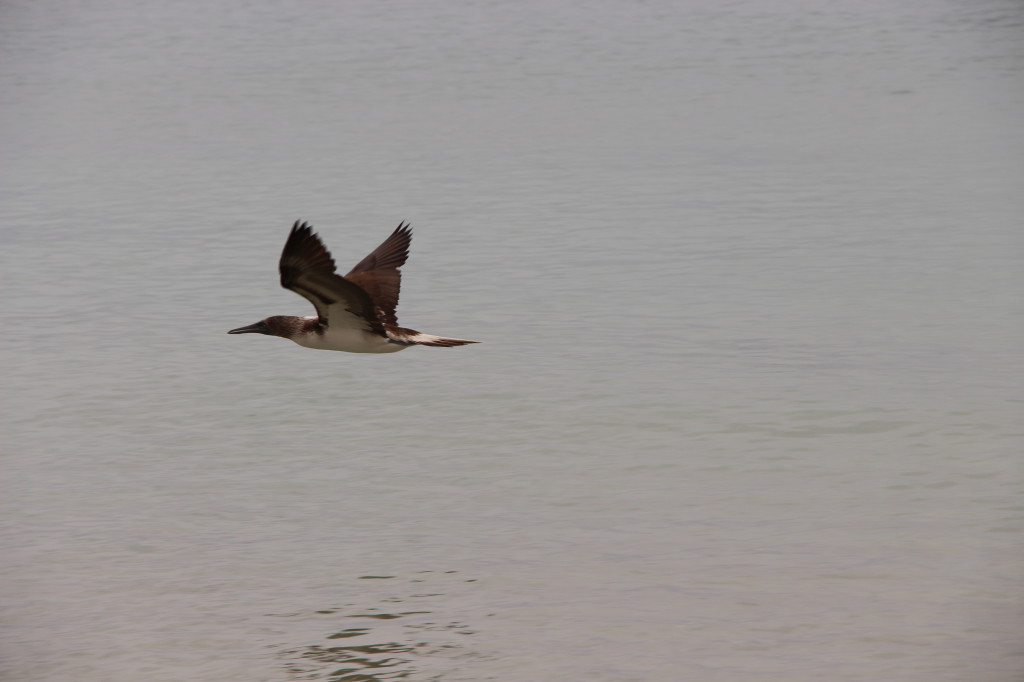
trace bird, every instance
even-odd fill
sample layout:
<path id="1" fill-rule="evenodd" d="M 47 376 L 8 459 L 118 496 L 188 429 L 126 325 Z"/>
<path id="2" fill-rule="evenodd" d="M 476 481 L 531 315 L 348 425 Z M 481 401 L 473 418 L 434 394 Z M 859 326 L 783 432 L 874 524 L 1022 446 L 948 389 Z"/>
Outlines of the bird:
<path id="1" fill-rule="evenodd" d="M 413 346 L 452 347 L 480 342 L 471 340 L 433 335 L 398 326 L 395 310 L 398 302 L 402 267 L 408 258 L 412 233 L 411 226 L 404 221 L 373 251 L 344 276 L 337 274 L 335 261 L 321 239 L 306 221 L 294 221 L 279 262 L 280 285 L 308 299 L 317 313 L 311 316 L 271 316 L 250 325 L 229 330 L 228 334 L 254 333 L 283 337 L 307 348 L 358 353 L 393 353 Z"/>

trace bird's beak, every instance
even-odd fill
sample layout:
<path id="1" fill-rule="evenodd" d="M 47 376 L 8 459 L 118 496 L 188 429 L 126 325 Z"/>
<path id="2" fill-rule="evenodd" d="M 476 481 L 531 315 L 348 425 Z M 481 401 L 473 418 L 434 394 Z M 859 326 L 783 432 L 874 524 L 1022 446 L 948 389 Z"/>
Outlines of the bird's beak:
<path id="1" fill-rule="evenodd" d="M 254 324 L 230 330 L 226 333 L 231 334 L 258 333 L 270 335 L 274 335 L 274 333 L 266 323 L 266 322 L 262 320 Z"/>

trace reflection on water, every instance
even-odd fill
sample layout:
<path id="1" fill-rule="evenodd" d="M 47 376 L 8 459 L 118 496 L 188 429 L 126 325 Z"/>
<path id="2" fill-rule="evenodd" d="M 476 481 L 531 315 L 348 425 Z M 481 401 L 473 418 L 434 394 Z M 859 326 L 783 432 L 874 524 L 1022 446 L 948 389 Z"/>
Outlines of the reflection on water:
<path id="1" fill-rule="evenodd" d="M 466 637 L 477 632 L 460 619 L 453 617 L 447 597 L 458 586 L 476 582 L 459 576 L 456 571 L 436 572 L 423 570 L 408 580 L 393 576 L 359 576 L 362 581 L 388 581 L 376 587 L 363 583 L 354 586 L 366 599 L 308 613 L 268 614 L 280 618 L 324 617 L 325 642 L 309 643 L 297 646 L 284 645 L 278 646 L 278 656 L 286 660 L 285 669 L 291 680 L 330 680 L 334 682 L 367 682 L 389 680 L 441 680 L 454 659 L 480 658 L 480 654 L 466 648 Z M 344 643 L 327 642 L 344 639 Z"/>

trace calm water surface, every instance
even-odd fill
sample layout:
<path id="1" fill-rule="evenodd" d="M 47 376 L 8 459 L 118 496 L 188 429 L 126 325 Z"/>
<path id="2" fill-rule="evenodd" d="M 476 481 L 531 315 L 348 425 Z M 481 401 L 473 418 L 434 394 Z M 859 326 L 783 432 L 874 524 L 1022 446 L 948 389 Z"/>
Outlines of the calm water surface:
<path id="1" fill-rule="evenodd" d="M 429 680 L 460 681 L 1010 680 L 1024 677 L 1022 400 L 1024 145 L 1024 10 L 1014 0 L 868 2 L 360 2 L 79 3 L 7 1 L 0 11 L 4 384 L 4 445 L 1 679 L 22 681 Z M 343 268 L 355 263 L 405 218 L 416 230 L 399 313 L 402 323 L 427 332 L 486 340 L 482 345 L 375 357 L 305 350 L 281 340 L 223 333 L 271 314 L 307 314 L 307 303 L 277 286 L 276 257 L 295 218 L 313 221 Z"/>

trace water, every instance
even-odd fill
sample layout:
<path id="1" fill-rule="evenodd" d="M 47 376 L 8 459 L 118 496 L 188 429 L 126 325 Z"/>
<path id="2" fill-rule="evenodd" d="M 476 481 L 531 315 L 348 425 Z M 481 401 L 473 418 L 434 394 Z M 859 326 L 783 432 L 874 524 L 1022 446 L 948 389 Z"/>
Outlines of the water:
<path id="1" fill-rule="evenodd" d="M 1021 569 L 1022 231 L 1022 6 L 1006 0 L 758 3 L 253 3 L 12 2 L 0 9 L 3 128 L 4 429 L 3 680 L 432 680 L 461 681 L 1012 680 L 1024 672 Z M 408 327 L 487 343 L 374 357 L 310 351 L 277 339 L 223 333 L 271 314 L 306 314 L 307 303 L 277 286 L 276 259 L 292 220 L 310 219 L 344 268 L 358 261 L 405 218 L 416 228 L 398 318 Z"/>

